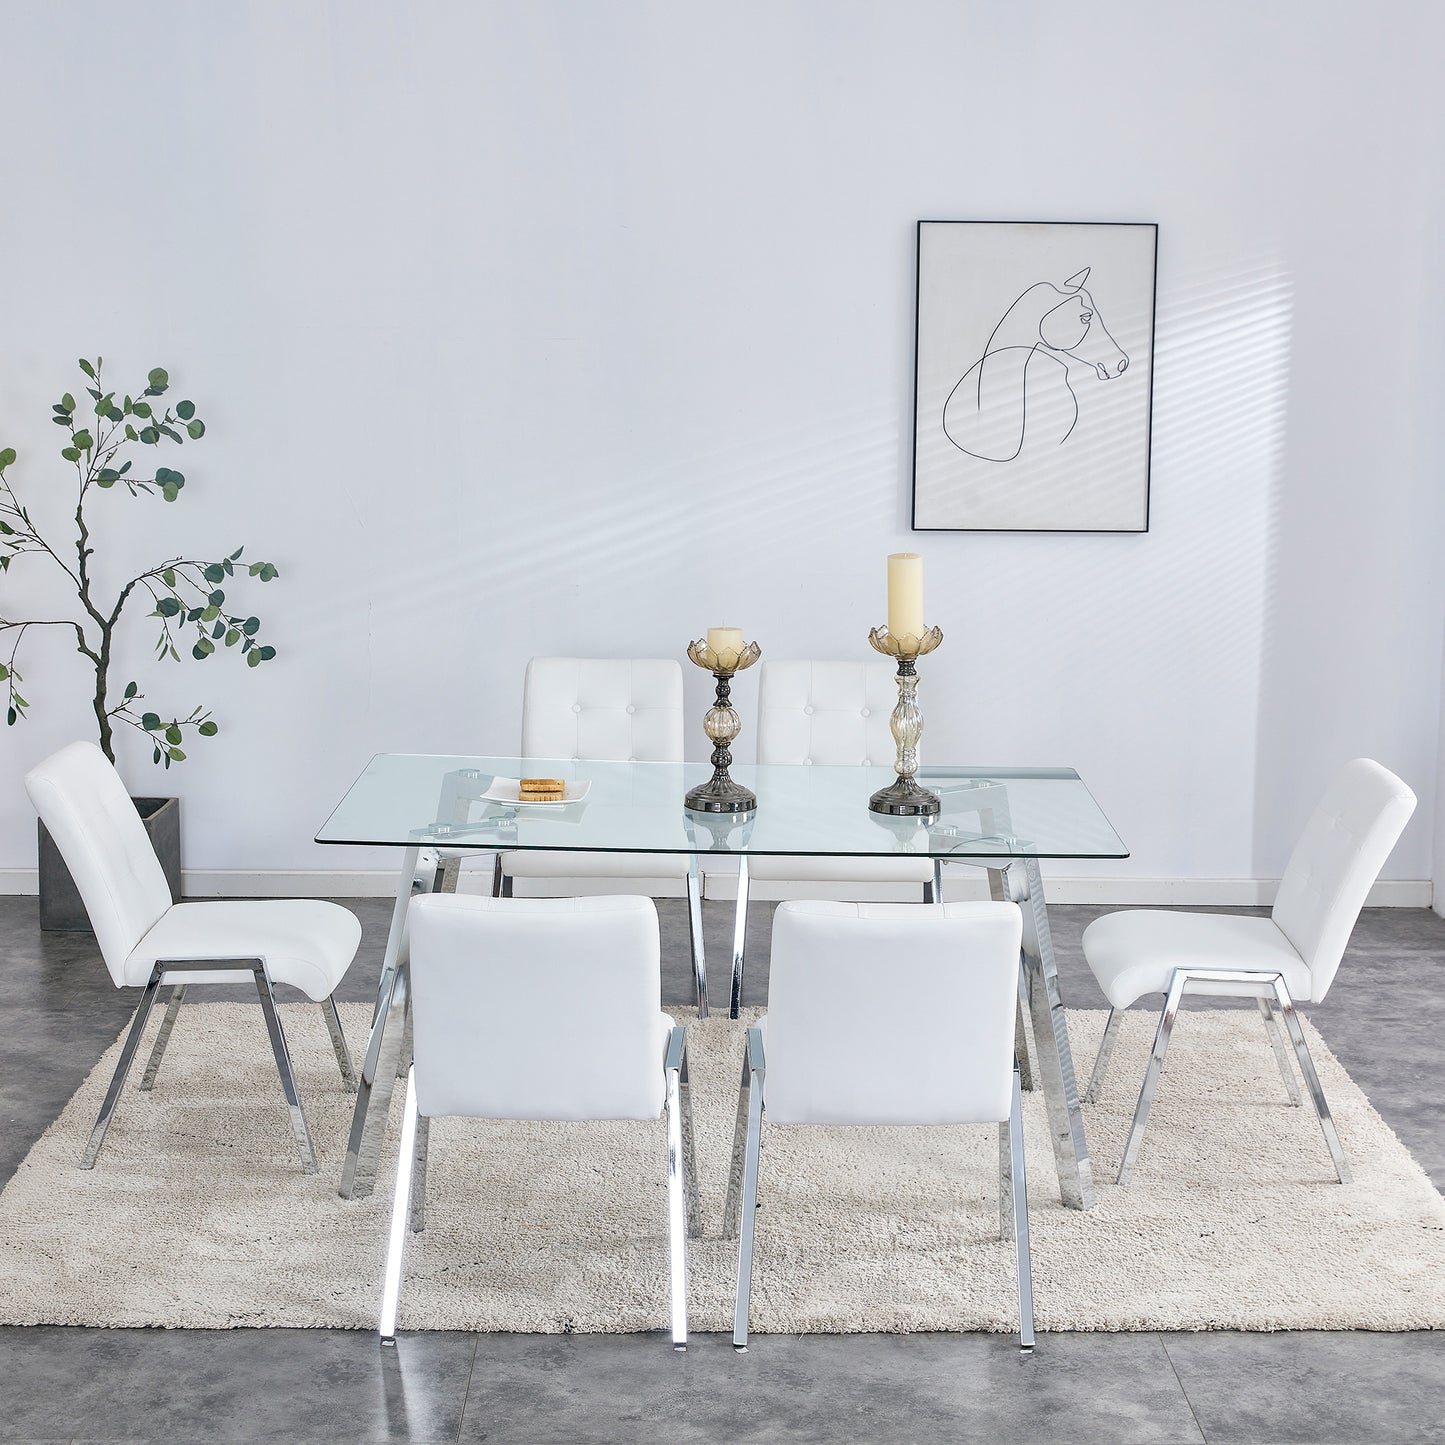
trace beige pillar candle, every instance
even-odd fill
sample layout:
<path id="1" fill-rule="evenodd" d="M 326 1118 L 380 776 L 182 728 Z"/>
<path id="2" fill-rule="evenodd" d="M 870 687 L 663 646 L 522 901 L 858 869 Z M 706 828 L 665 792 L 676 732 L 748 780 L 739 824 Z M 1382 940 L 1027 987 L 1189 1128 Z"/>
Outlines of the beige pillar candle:
<path id="1" fill-rule="evenodd" d="M 923 636 L 924 630 L 922 558 L 918 553 L 889 554 L 887 561 L 888 595 L 888 632 L 895 638 Z"/>
<path id="2" fill-rule="evenodd" d="M 743 634 L 741 628 L 725 627 L 714 627 L 707 630 L 706 638 L 708 647 L 711 648 L 720 666 L 725 669 L 734 668 L 743 649 Z"/>

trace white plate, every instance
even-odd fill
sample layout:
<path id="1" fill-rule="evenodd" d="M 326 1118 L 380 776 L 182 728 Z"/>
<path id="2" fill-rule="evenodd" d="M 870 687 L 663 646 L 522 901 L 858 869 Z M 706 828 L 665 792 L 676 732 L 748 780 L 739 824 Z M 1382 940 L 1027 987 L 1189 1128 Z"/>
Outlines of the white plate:
<path id="1" fill-rule="evenodd" d="M 590 781 L 569 781 L 564 783 L 563 798 L 559 801 L 534 801 L 523 799 L 520 795 L 520 780 L 511 778 L 495 777 L 487 790 L 480 795 L 483 800 L 515 806 L 554 808 L 563 807 L 582 801 L 590 790 Z"/>

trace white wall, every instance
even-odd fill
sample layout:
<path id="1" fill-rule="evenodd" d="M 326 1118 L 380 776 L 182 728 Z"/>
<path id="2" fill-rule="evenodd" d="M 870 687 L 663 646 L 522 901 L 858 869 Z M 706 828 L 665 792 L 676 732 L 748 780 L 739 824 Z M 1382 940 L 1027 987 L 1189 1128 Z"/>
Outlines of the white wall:
<path id="1" fill-rule="evenodd" d="M 772 655 L 861 656 L 883 609 L 883 554 L 914 546 L 927 558 L 929 613 L 949 634 L 923 681 L 932 758 L 1077 765 L 1135 853 L 1096 872 L 1133 878 L 1270 879 L 1332 765 L 1368 752 L 1404 774 L 1424 800 L 1387 876 L 1424 880 L 1431 868 L 1445 582 L 1438 567 L 1442 117 L 1434 75 L 1445 15 L 1434 3 L 962 4 L 149 4 L 143 23 L 110 5 L 15 3 L 0 7 L 5 137 L 0 171 L 5 338 L 0 367 L 0 440 L 23 450 L 12 477 L 61 517 L 65 483 L 47 413 L 83 353 L 138 372 L 165 364 L 212 428 L 181 460 L 190 485 L 175 507 L 108 496 L 97 503 L 117 567 L 242 542 L 284 574 L 254 599 L 282 656 L 254 673 L 226 659 L 144 671 L 150 697 L 171 708 L 212 703 L 225 730 L 164 779 L 135 751 L 123 763 L 134 790 L 171 786 L 185 797 L 187 866 L 213 870 L 375 868 L 388 860 L 308 841 L 370 753 L 381 749 L 506 751 L 517 734 L 522 666 L 533 652 L 675 655 L 710 622 L 737 621 Z M 1151 533 L 1136 538 L 909 533 L 914 221 L 919 217 L 1158 220 L 1161 230 Z M 33 823 L 18 780 L 24 766 L 85 727 L 79 658 L 34 647 L 27 668 L 33 720 L 0 736 L 0 867 L 33 865 Z M 32 568 L 0 580 L 1 611 L 31 605 Z M 150 626 L 137 620 L 131 645 L 144 665 Z"/>

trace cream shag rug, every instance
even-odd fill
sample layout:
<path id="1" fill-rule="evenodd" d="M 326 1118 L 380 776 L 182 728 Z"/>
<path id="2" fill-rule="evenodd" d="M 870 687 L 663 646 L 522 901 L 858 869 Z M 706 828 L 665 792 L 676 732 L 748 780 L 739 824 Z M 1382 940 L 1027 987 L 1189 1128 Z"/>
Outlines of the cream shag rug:
<path id="1" fill-rule="evenodd" d="M 1434 1328 L 1445 1326 L 1445 1202 L 1316 1034 L 1305 1025 L 1356 1181 L 1339 1186 L 1311 1109 L 1289 1108 L 1260 1021 L 1252 1012 L 1199 1009 L 1181 1017 L 1133 1185 L 1112 1184 L 1155 1024 L 1144 1012 L 1127 1015 L 1103 1100 L 1084 1109 L 1099 1185 L 1099 1207 L 1086 1214 L 1060 1207 L 1041 1094 L 1025 1095 L 1037 1326 L 1045 1330 Z M 113 1046 L 0 1194 L 0 1322 L 225 1328 L 239 1325 L 375 1327 L 402 1092 L 399 1088 L 378 1189 L 366 1201 L 344 1202 L 336 1191 L 350 1111 L 319 1010 L 296 1004 L 282 1008 L 323 1172 L 301 1175 L 258 1008 L 238 1003 L 183 1007 L 154 1093 L 138 1092 L 147 1039 L 94 1172 L 75 1168 L 120 1047 Z M 661 1124 L 527 1124 L 440 1120 L 433 1125 L 427 1229 L 409 1241 L 400 1320 L 402 1329 L 624 1332 L 666 1325 L 664 1136 Z M 990 1128 L 848 1129 L 765 1127 L 752 1328 L 777 1332 L 1016 1329 L 1012 1250 L 997 1239 L 996 1132 Z M 689 1028 L 705 1238 L 689 1244 L 691 1328 L 730 1329 L 737 1247 L 719 1236 L 744 1024 L 717 1018 Z M 1075 1057 L 1085 1075 L 1103 1027 L 1102 1011 L 1070 1014 Z M 342 1009 L 355 1048 L 365 1039 L 365 1009 Z"/>

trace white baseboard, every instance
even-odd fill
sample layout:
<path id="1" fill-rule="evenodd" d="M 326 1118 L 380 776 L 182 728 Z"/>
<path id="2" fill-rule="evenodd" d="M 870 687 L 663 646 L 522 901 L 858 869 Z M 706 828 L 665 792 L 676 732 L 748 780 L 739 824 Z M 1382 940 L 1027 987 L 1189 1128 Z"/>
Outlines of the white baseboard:
<path id="1" fill-rule="evenodd" d="M 1130 906 L 1258 907 L 1272 904 L 1279 880 L 1231 879 L 1179 879 L 1059 876 L 1046 879 L 1049 902 L 1119 907 Z M 185 870 L 182 879 L 187 897 L 391 897 L 396 893 L 396 873 L 384 870 L 325 871 Z M 1430 880 L 1382 880 L 1370 891 L 1369 907 L 1428 908 L 1435 902 Z M 679 879 L 590 880 L 587 893 L 641 893 L 656 897 L 682 897 L 685 888 Z M 753 881 L 752 896 L 761 900 L 834 897 L 839 891 L 833 885 Z M 988 890 L 981 870 L 952 868 L 945 870 L 946 899 L 986 898 Z M 894 884 L 850 889 L 849 896 L 860 901 L 916 901 L 919 891 L 915 886 Z M 34 895 L 38 890 L 36 869 L 0 869 L 0 895 Z M 518 894 L 525 896 L 566 896 L 579 890 L 570 880 L 518 880 Z M 736 896 L 735 872 L 705 872 L 704 897 L 728 901 Z M 460 892 L 490 892 L 490 867 L 462 871 Z"/>

